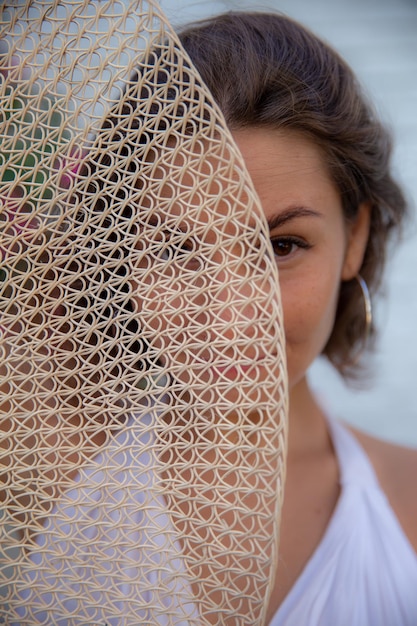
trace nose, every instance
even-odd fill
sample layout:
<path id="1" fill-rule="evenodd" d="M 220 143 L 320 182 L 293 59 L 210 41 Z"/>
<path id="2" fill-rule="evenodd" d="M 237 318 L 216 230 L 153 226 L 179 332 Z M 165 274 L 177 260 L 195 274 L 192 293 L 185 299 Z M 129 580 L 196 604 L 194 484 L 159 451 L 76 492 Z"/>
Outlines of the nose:
<path id="1" fill-rule="evenodd" d="M 249 237 L 245 242 L 239 241 L 230 246 L 224 245 L 216 250 L 207 264 L 204 284 L 195 300 L 198 312 L 196 321 L 206 328 L 213 341 L 237 345 L 243 348 L 250 341 L 264 342 L 267 337 L 276 336 L 275 320 L 279 317 L 278 280 L 275 264 L 267 248 L 259 250 L 259 244 L 253 245 Z M 252 352 L 257 350 L 252 346 Z"/>

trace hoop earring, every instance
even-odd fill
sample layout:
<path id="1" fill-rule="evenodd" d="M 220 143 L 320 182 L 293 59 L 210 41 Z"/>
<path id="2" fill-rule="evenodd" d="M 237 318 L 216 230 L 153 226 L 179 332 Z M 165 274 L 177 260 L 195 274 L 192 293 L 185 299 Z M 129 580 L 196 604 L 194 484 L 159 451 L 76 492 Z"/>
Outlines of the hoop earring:
<path id="1" fill-rule="evenodd" d="M 355 277 L 361 289 L 362 294 L 364 302 L 365 312 L 365 333 L 364 344 L 366 344 L 371 332 L 372 323 L 373 317 L 372 307 L 372 303 L 369 290 L 366 282 L 360 274 L 357 274 Z"/>
<path id="2" fill-rule="evenodd" d="M 372 310 L 372 303 L 369 290 L 366 282 L 359 273 L 355 277 L 360 287 L 364 303 L 365 321 L 365 331 L 362 346 L 359 350 L 355 355 L 351 363 L 352 365 L 356 365 L 360 359 L 367 346 L 369 338 L 371 333 L 373 317 Z"/>
<path id="3" fill-rule="evenodd" d="M 352 356 L 349 361 L 349 367 L 356 366 L 360 360 L 362 355 L 366 349 L 371 332 L 373 316 L 372 313 L 372 304 L 369 290 L 366 282 L 359 273 L 353 278 L 355 278 L 360 288 L 364 304 L 365 324 L 365 330 L 363 339 L 359 348 Z"/>

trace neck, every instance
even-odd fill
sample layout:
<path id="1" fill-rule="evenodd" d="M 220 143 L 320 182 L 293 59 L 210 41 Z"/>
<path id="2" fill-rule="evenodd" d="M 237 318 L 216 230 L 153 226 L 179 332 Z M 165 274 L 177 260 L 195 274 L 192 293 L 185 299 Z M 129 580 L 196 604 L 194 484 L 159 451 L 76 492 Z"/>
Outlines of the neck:
<path id="1" fill-rule="evenodd" d="M 305 377 L 291 388 L 289 400 L 289 427 L 288 458 L 289 462 L 296 460 L 307 453 L 312 451 L 327 444 L 329 440 L 325 415 L 323 411 L 310 388 L 307 378 Z"/>

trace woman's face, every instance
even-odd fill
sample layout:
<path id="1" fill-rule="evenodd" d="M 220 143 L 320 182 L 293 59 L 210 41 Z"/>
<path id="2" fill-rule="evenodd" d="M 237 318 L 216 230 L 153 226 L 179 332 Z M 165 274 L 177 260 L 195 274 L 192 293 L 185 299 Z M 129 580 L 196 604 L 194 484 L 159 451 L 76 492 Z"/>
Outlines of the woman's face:
<path id="1" fill-rule="evenodd" d="M 265 330 L 273 316 L 273 303 L 265 304 L 271 291 L 271 272 L 259 266 L 255 270 L 250 258 L 257 246 L 256 229 L 242 220 L 238 208 L 224 205 L 222 200 L 212 213 L 207 213 L 181 162 L 176 173 L 176 157 L 171 166 L 164 166 L 153 176 L 163 181 L 151 211 L 150 194 L 144 194 L 150 205 L 142 210 L 149 224 L 144 224 L 139 244 L 143 249 L 143 261 L 138 265 L 137 303 L 143 327 L 157 353 L 157 359 L 178 372 L 177 376 L 186 386 L 197 380 L 206 386 L 216 380 L 229 389 L 225 395 L 230 402 L 234 398 L 233 380 L 252 388 L 254 381 L 273 379 L 278 340 L 276 327 Z M 311 141 L 294 132 L 252 128 L 233 132 L 257 192 L 267 221 L 277 264 L 283 305 L 287 360 L 290 389 L 302 380 L 308 367 L 325 346 L 333 327 L 340 283 L 353 277 L 360 267 L 368 231 L 367 210 L 360 210 L 357 222 L 347 225 L 344 218 L 339 193 L 328 173 L 320 151 Z M 218 165 L 204 153 L 203 165 L 215 172 Z M 190 190 L 193 196 L 188 203 L 178 201 Z M 239 243 L 234 243 L 242 228 L 246 229 Z M 246 207 L 241 207 L 242 216 L 247 213 Z M 263 256 L 259 249 L 254 258 Z"/>
<path id="2" fill-rule="evenodd" d="M 208 405 L 220 402 L 225 408 L 236 407 L 239 399 L 257 406 L 267 398 L 272 400 L 282 377 L 282 361 L 279 354 L 283 333 L 279 321 L 277 274 L 273 257 L 267 253 L 269 243 L 255 195 L 242 178 L 241 170 L 235 167 L 235 149 L 230 153 L 226 145 L 213 142 L 194 142 L 192 136 L 188 145 L 183 141 L 167 146 L 165 150 L 151 155 L 145 191 L 141 191 L 135 221 L 137 237 L 136 250 L 131 256 L 135 307 L 140 317 L 140 327 L 153 361 L 168 369 L 171 381 L 176 381 Z"/>
<path id="3" fill-rule="evenodd" d="M 279 270 L 279 278 L 283 306 L 287 361 L 290 390 L 294 388 L 304 376 L 308 367 L 324 348 L 332 331 L 341 281 L 352 279 L 357 273 L 361 265 L 369 231 L 369 212 L 365 206 L 361 206 L 356 222 L 348 225 L 343 215 L 340 195 L 326 168 L 320 149 L 310 140 L 295 132 L 256 128 L 235 131 L 234 137 L 242 154 L 258 195 L 270 229 L 270 236 Z"/>

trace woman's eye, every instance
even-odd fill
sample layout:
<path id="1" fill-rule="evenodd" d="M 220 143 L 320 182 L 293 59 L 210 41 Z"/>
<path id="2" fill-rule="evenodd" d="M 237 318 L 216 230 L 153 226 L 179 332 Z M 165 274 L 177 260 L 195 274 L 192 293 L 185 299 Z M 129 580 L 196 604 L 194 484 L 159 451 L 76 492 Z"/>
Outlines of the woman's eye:
<path id="1" fill-rule="evenodd" d="M 175 237 L 167 237 L 164 250 L 164 254 L 171 259 L 180 260 L 184 257 L 192 254 L 195 250 L 192 240 L 174 236 Z"/>
<path id="2" fill-rule="evenodd" d="M 181 235 L 173 235 L 166 237 L 164 249 L 162 251 L 160 258 L 166 261 L 173 261 L 187 269 L 195 270 L 200 268 L 201 263 L 197 252 L 196 245 L 194 240 L 186 237 L 181 232 Z"/>
<path id="3" fill-rule="evenodd" d="M 291 237 L 279 237 L 271 240 L 272 245 L 275 256 L 280 258 L 289 256 L 301 248 L 304 249 L 308 249 L 311 247 L 308 243 L 303 240 L 297 238 Z"/>

